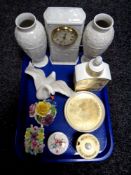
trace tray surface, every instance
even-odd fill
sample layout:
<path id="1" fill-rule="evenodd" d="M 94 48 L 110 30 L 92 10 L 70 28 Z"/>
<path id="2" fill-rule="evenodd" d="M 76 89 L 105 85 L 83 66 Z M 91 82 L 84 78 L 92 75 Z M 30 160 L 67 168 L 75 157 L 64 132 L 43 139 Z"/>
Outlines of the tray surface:
<path id="1" fill-rule="evenodd" d="M 28 109 L 31 104 L 37 102 L 36 96 L 36 92 L 34 84 L 33 79 L 32 77 L 24 73 L 25 70 L 30 60 L 26 55 L 23 59 L 22 71 L 21 86 L 21 91 L 19 101 L 18 119 L 17 126 L 16 134 L 15 143 L 16 152 L 19 157 L 24 160 L 29 159 L 33 159 L 34 157 L 40 161 L 45 162 L 79 162 L 100 161 L 104 160 L 110 156 L 112 152 L 113 146 L 113 140 L 111 124 L 110 119 L 110 115 L 108 99 L 107 87 L 105 87 L 102 91 L 95 93 L 96 95 L 100 97 L 104 104 L 106 113 L 104 122 L 103 123 L 96 131 L 90 133 L 97 137 L 100 143 L 100 151 L 97 157 L 93 159 L 89 160 L 86 160 L 80 157 L 76 151 L 75 146 L 77 138 L 83 133 L 77 131 L 71 128 L 67 122 L 64 116 L 64 106 L 68 98 L 67 97 L 60 94 L 56 93 L 55 98 L 55 100 L 57 104 L 57 115 L 53 123 L 49 126 L 45 126 L 45 141 L 44 139 L 45 146 L 44 151 L 43 153 L 36 156 L 32 156 L 29 154 L 25 153 L 24 148 L 24 135 L 26 128 L 31 126 L 29 125 L 33 124 L 35 126 L 39 126 L 36 121 L 32 118 L 29 117 Z M 58 131 L 65 133 L 69 140 L 69 146 L 67 150 L 64 154 L 58 156 L 53 154 L 49 152 L 47 145 L 47 140 L 50 135 L 54 132 L 60 132 Z M 73 89 L 74 66 L 60 65 L 53 65 L 49 62 L 47 66 L 41 69 L 45 72 L 46 76 L 47 76 L 53 71 L 57 72 L 56 73 L 56 79 L 59 80 L 63 80 Z"/>

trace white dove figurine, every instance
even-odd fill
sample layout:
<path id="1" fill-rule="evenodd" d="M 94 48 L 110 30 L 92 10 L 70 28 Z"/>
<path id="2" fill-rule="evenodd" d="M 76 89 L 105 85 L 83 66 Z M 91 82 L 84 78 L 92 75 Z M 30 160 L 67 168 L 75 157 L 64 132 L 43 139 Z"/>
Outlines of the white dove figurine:
<path id="1" fill-rule="evenodd" d="M 31 62 L 30 62 L 28 66 L 25 71 L 26 74 L 28 74 L 33 77 L 35 86 L 36 88 L 36 97 L 40 100 L 42 100 L 46 99 L 50 97 L 50 95 L 54 95 L 56 91 L 57 92 L 60 93 L 68 97 L 72 96 L 75 92 L 70 88 L 68 86 L 64 81 L 60 80 L 57 80 L 56 82 L 56 74 L 57 73 L 53 72 L 47 77 L 45 75 L 44 71 L 43 71 L 40 69 L 34 67 Z"/>

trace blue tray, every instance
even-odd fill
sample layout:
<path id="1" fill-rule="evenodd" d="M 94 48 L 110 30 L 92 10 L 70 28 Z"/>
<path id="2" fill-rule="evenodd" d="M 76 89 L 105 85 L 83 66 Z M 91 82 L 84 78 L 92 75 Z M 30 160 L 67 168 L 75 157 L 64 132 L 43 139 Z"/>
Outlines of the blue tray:
<path id="1" fill-rule="evenodd" d="M 66 121 L 64 115 L 64 105 L 67 99 L 68 98 L 64 96 L 56 93 L 55 100 L 57 103 L 58 108 L 58 112 L 54 122 L 49 126 L 45 127 L 45 135 L 46 139 L 44 140 L 45 146 L 44 152 L 43 153 L 36 156 L 33 156 L 24 152 L 24 136 L 26 128 L 30 126 L 30 124 L 37 125 L 39 126 L 34 119 L 29 117 L 28 111 L 29 105 L 37 101 L 36 97 L 36 93 L 34 83 L 32 77 L 24 73 L 25 69 L 28 65 L 29 61 L 29 59 L 26 55 L 23 59 L 22 71 L 21 86 L 21 90 L 19 102 L 18 118 L 16 134 L 15 143 L 16 152 L 20 159 L 24 160 L 33 159 L 38 160 L 44 162 L 91 162 L 102 161 L 106 159 L 111 155 L 113 148 L 113 138 L 110 117 L 107 89 L 106 87 L 100 92 L 96 93 L 101 99 L 103 102 L 105 106 L 106 114 L 104 122 L 100 128 L 93 132 L 91 133 L 93 134 L 97 137 L 100 143 L 100 151 L 97 157 L 91 160 L 86 160 L 80 157 L 77 153 L 75 148 L 75 144 L 77 139 L 82 133 L 78 132 L 70 127 Z M 69 145 L 68 149 L 63 155 L 57 156 L 56 156 L 49 152 L 48 148 L 47 147 L 47 140 L 50 134 L 56 131 L 60 131 L 66 134 L 69 140 Z M 53 65 L 50 63 L 45 67 L 43 69 L 47 77 L 52 71 L 55 71 L 57 80 L 62 80 L 66 81 L 69 86 L 73 88 L 73 82 L 74 66 Z"/>

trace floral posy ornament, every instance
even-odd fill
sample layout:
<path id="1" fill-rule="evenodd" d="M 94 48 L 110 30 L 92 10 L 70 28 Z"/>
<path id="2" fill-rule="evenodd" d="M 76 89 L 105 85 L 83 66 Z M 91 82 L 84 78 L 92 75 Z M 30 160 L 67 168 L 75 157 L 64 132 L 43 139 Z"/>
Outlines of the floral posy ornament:
<path id="1" fill-rule="evenodd" d="M 57 112 L 56 107 L 56 106 L 55 102 L 51 101 L 52 100 L 49 100 L 45 101 L 40 101 L 34 104 L 31 104 L 29 108 L 29 115 L 30 117 L 34 117 L 37 122 L 38 123 L 43 126 L 47 126 L 51 124 L 53 122 Z"/>
<path id="2" fill-rule="evenodd" d="M 31 127 L 26 129 L 25 135 L 25 139 L 24 143 L 25 147 L 25 152 L 28 153 L 32 154 L 33 155 L 37 155 L 38 153 L 42 153 L 43 151 L 44 145 L 43 141 L 44 143 L 44 128 L 39 127 L 31 125 Z"/>

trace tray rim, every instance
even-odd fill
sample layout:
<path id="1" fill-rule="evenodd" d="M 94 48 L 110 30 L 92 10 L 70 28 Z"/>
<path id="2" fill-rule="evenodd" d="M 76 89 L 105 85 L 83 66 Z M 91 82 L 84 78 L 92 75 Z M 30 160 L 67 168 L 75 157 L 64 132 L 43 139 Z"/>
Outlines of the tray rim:
<path id="1" fill-rule="evenodd" d="M 107 86 L 106 86 L 103 91 L 104 95 L 104 103 L 106 110 L 105 110 L 107 113 L 106 118 L 107 116 L 108 127 L 110 142 L 110 147 L 108 151 L 107 151 L 105 155 L 99 158 L 96 157 L 95 159 L 87 160 L 80 157 L 79 159 L 47 159 L 37 160 L 44 163 L 50 163 L 48 162 L 55 163 L 62 163 L 81 162 L 86 162 L 84 163 L 93 162 L 100 162 L 105 160 L 109 158 L 112 154 L 114 146 L 114 141 L 112 128 L 111 123 L 111 118 L 110 111 L 109 100 Z M 16 155 L 21 159 L 19 160 L 23 160 L 27 161 L 29 159 L 27 159 L 22 156 L 21 155 L 18 150 L 17 145 L 18 129 L 20 125 L 20 117 L 17 116 L 16 126 L 15 139 L 15 143 L 14 147 Z M 21 105 L 20 105 L 23 100 L 23 96 L 24 92 L 23 90 L 23 86 L 25 79 L 25 77 L 24 76 L 21 76 L 20 85 L 20 92 L 18 102 L 18 110 L 17 114 L 18 116 L 21 110 Z M 26 64 L 24 65 L 25 60 L 28 60 L 28 61 L 26 61 L 27 65 L 29 63 L 27 62 L 30 61 L 26 58 L 30 58 L 26 55 L 24 55 L 22 62 L 22 68 L 21 75 L 23 75 L 24 72 L 23 71 L 25 67 Z"/>

